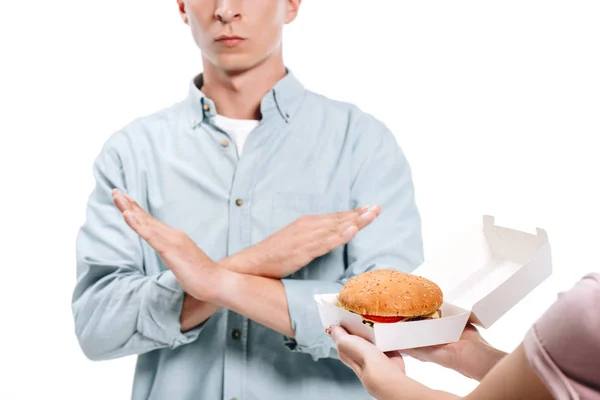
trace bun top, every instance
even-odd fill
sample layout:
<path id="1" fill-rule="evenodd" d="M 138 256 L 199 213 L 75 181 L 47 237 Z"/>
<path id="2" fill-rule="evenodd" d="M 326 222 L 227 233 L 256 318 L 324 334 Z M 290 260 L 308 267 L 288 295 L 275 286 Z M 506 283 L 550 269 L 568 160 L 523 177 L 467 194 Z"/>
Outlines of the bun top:
<path id="1" fill-rule="evenodd" d="M 373 270 L 358 275 L 348 280 L 338 295 L 340 306 L 356 314 L 387 317 L 414 317 L 428 315 L 438 310 L 443 302 L 443 293 L 437 285 L 426 278 L 393 270 Z"/>

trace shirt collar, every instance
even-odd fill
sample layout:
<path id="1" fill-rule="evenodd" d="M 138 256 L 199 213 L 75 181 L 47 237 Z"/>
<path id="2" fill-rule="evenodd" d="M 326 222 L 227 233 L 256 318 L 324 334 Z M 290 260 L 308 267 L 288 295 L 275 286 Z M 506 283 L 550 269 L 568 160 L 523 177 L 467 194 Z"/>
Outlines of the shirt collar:
<path id="1" fill-rule="evenodd" d="M 298 110 L 305 93 L 304 87 L 301 83 L 290 70 L 286 68 L 286 75 L 275 84 L 261 99 L 260 108 L 263 118 L 269 118 L 274 114 L 288 122 L 290 122 L 296 114 Z M 214 102 L 198 88 L 202 87 L 203 75 L 201 72 L 190 82 L 189 87 L 188 102 L 196 119 L 193 122 L 194 127 L 205 119 L 213 117 L 217 112 Z"/>

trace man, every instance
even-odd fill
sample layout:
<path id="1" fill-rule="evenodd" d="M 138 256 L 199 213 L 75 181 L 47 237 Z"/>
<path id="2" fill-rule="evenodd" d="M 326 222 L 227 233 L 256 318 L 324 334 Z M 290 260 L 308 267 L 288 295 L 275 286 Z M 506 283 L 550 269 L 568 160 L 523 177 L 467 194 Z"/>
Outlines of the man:
<path id="1" fill-rule="evenodd" d="M 77 283 L 72 300 L 77 336 L 84 353 L 93 361 L 138 354 L 132 399 L 369 399 L 356 375 L 339 361 L 334 344 L 322 328 L 313 298 L 315 293 L 335 293 L 350 276 L 375 268 L 395 268 L 409 273 L 423 261 L 421 225 L 409 166 L 394 137 L 383 124 L 350 104 L 334 101 L 308 91 L 283 64 L 281 42 L 283 26 L 295 20 L 301 0 L 178 0 L 179 11 L 203 55 L 203 72 L 192 81 L 187 99 L 155 114 L 138 119 L 110 137 L 94 164 L 96 186 L 88 201 L 87 219 L 77 238 Z"/>

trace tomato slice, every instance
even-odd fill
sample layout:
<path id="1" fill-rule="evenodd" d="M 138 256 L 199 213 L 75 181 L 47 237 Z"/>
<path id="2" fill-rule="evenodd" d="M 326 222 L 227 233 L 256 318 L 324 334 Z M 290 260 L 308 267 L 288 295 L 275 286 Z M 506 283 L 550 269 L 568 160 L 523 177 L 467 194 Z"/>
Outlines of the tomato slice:
<path id="1" fill-rule="evenodd" d="M 389 317 L 379 316 L 367 315 L 363 315 L 362 317 L 371 321 L 379 323 L 392 323 L 399 322 L 405 319 L 405 317 Z"/>

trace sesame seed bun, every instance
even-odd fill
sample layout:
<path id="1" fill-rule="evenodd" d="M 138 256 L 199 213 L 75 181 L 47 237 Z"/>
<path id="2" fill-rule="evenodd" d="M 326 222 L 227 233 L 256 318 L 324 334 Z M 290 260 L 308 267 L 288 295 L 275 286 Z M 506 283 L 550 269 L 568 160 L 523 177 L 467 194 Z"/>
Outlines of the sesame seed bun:
<path id="1" fill-rule="evenodd" d="M 338 295 L 338 300 L 341 307 L 357 314 L 386 317 L 405 317 L 409 318 L 429 315 L 437 311 L 443 303 L 443 294 L 441 290 L 436 284 L 425 278 L 388 269 L 389 270 L 373 270 L 358 275 L 348 280 Z"/>

